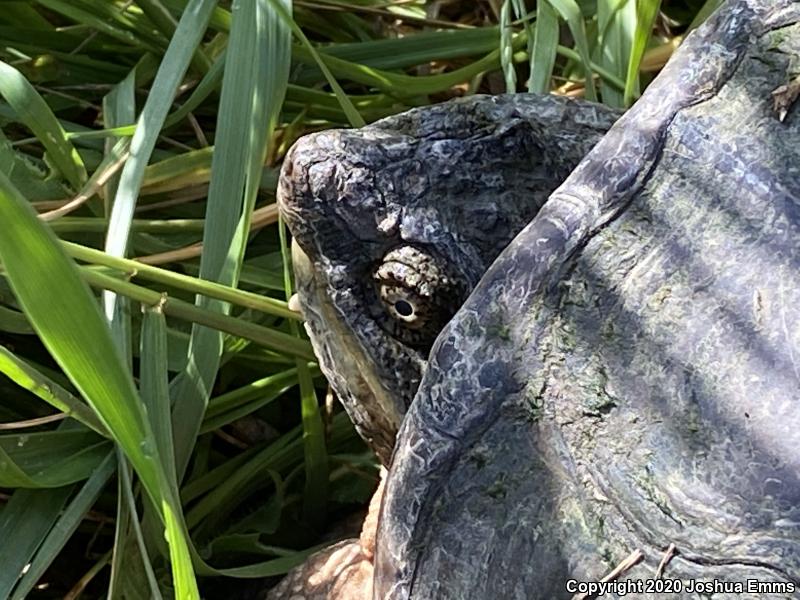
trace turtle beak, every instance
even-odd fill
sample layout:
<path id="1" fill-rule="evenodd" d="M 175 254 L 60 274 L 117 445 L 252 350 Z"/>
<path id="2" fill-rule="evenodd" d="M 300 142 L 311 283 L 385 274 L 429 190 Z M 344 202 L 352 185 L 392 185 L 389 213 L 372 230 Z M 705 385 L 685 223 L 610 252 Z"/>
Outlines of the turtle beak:
<path id="1" fill-rule="evenodd" d="M 356 337 L 341 317 L 331 300 L 324 277 L 320 277 L 313 263 L 297 242 L 292 242 L 292 256 L 297 292 L 293 304 L 298 305 L 304 317 L 305 328 L 314 347 L 321 368 L 339 397 L 362 437 L 376 452 L 383 463 L 388 464 L 394 443 L 394 437 L 402 417 L 396 396 L 388 392 L 375 372 L 371 360 L 364 352 Z"/>
<path id="2" fill-rule="evenodd" d="M 278 194 L 279 209 L 292 234 L 292 258 L 298 297 L 292 308 L 299 307 L 321 368 L 361 435 L 386 465 L 390 459 L 397 429 L 418 383 L 422 367 L 420 358 L 386 332 L 373 316 L 372 294 L 367 289 L 371 282 L 374 254 L 385 234 L 378 231 L 375 223 L 371 177 L 373 170 L 351 168 L 350 163 L 358 158 L 357 150 L 347 154 L 342 132 L 315 133 L 299 140 L 288 153 L 279 179 Z M 359 193 L 351 195 L 351 186 Z"/>
<path id="3" fill-rule="evenodd" d="M 313 144 L 306 143 L 303 138 L 296 143 L 290 150 L 285 159 L 279 177 L 277 193 L 277 202 L 280 213 L 295 238 L 297 237 L 295 233 L 301 225 L 314 215 L 313 206 L 308 206 L 314 202 L 309 189 L 309 179 L 308 174 L 314 157 Z"/>

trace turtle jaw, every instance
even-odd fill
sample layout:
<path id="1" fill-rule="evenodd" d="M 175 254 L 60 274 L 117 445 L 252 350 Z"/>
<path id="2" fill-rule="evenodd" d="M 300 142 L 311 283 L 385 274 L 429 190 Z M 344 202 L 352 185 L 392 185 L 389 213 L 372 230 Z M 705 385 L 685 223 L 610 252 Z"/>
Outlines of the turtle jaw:
<path id="1" fill-rule="evenodd" d="M 475 97 L 455 104 L 399 115 L 357 131 L 340 130 L 314 133 L 299 139 L 286 155 L 279 180 L 278 201 L 281 213 L 305 257 L 297 259 L 299 294 L 309 333 L 322 367 L 359 432 L 388 465 L 398 424 L 414 397 L 426 367 L 429 351 L 441 328 L 458 309 L 501 250 L 524 227 L 550 194 L 618 116 L 615 112 L 552 97 L 540 97 L 531 108 L 511 97 L 497 99 Z"/>
<path id="2" fill-rule="evenodd" d="M 400 422 L 418 387 L 426 362 L 422 353 L 392 336 L 382 325 L 376 314 L 383 312 L 373 279 L 374 267 L 397 241 L 394 232 L 381 230 L 380 222 L 397 212 L 384 197 L 384 185 L 378 176 L 382 162 L 367 170 L 356 165 L 368 159 L 347 145 L 347 131 L 314 133 L 297 141 L 286 157 L 280 176 L 277 196 L 280 211 L 293 237 L 293 258 L 297 292 L 308 333 L 322 369 L 360 435 L 376 453 L 383 464 L 388 466 Z M 383 215 L 376 222 L 375 211 Z"/>
<path id="3" fill-rule="evenodd" d="M 405 398 L 402 391 L 409 386 L 399 385 L 387 386 L 389 374 L 378 371 L 380 364 L 370 350 L 380 338 L 380 332 L 373 331 L 351 321 L 359 315 L 335 304 L 334 298 L 343 296 L 332 292 L 323 270 L 317 267 L 297 242 L 292 240 L 292 255 L 297 291 L 305 323 L 305 327 L 317 355 L 321 369 L 344 406 L 359 433 L 375 452 L 384 465 L 389 465 L 397 431 L 410 398 Z M 412 379 L 414 389 L 424 365 L 412 363 L 407 365 L 405 374 L 400 370 L 394 377 Z M 364 344 L 365 335 L 369 343 Z"/>

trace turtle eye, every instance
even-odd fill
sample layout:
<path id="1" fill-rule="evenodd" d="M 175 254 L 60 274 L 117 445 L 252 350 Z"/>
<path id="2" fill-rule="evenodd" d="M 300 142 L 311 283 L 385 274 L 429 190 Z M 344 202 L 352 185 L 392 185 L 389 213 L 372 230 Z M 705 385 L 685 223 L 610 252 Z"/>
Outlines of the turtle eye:
<path id="1" fill-rule="evenodd" d="M 377 289 L 384 317 L 380 320 L 386 330 L 401 341 L 416 346 L 427 346 L 433 341 L 463 300 L 461 287 L 454 278 L 448 274 L 447 265 L 440 259 L 414 246 L 400 246 L 388 252 L 372 274 Z"/>
<path id="2" fill-rule="evenodd" d="M 394 311 L 402 318 L 410 318 L 414 316 L 414 308 L 412 304 L 406 300 L 402 299 L 397 299 L 394 304 Z"/>
<path id="3" fill-rule="evenodd" d="M 412 288 L 408 288 L 393 282 L 381 282 L 379 294 L 385 310 L 391 318 L 409 328 L 418 329 L 424 328 L 428 317 L 426 313 L 429 300 L 421 296 Z"/>

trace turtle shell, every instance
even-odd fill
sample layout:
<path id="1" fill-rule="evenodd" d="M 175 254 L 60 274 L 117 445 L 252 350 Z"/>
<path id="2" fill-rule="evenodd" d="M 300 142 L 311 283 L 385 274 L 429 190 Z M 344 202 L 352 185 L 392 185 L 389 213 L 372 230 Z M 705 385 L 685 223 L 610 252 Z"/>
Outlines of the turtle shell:
<path id="1" fill-rule="evenodd" d="M 600 581 L 633 552 L 643 557 L 635 567 L 614 576 L 622 581 L 675 580 L 672 597 L 700 598 L 696 581 L 749 585 L 714 588 L 714 598 L 796 598 L 800 587 L 800 110 L 779 110 L 781 88 L 800 74 L 800 2 L 732 0 L 688 39 L 640 100 L 609 132 L 494 263 L 434 344 L 425 376 L 400 431 L 385 495 L 378 538 L 375 598 L 388 599 L 571 598 L 577 582 Z M 636 598 L 665 598 L 663 587 L 627 595 Z M 662 561 L 671 545 L 676 556 Z"/>

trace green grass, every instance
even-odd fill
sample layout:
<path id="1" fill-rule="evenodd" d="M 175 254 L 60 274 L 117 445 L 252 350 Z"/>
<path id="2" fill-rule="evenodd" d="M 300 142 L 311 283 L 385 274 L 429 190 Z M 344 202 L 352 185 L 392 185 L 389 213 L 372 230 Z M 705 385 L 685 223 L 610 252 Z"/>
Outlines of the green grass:
<path id="1" fill-rule="evenodd" d="M 427 14 L 424 1 L 258 0 L 40 0 L 3 2 L 0 16 L 0 451 L 0 598 L 195 597 L 226 579 L 278 576 L 302 560 L 332 526 L 364 505 L 377 481 L 376 463 L 338 406 L 331 412 L 325 403 L 326 387 L 296 316 L 285 304 L 292 287 L 285 239 L 277 222 L 274 194 L 281 158 L 299 134 L 330 127 L 357 126 L 404 110 L 466 94 L 532 91 L 582 96 L 622 107 L 633 103 L 684 33 L 712 12 L 716 0 L 661 3 L 656 0 L 517 0 L 445 3 L 438 14 Z M 238 584 L 225 580 L 226 594 Z"/>

